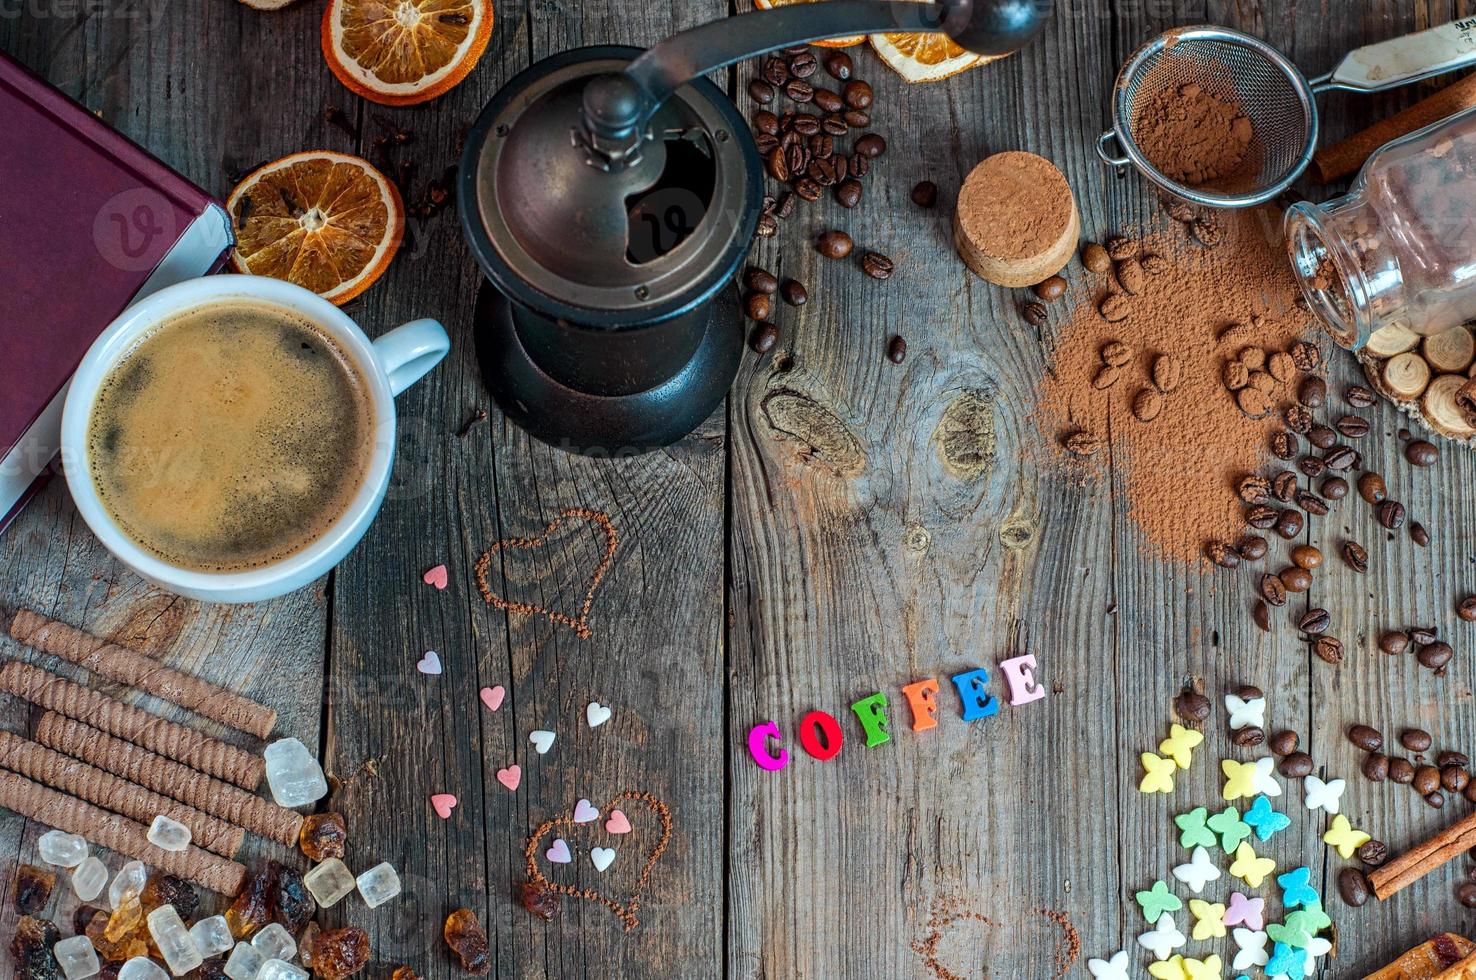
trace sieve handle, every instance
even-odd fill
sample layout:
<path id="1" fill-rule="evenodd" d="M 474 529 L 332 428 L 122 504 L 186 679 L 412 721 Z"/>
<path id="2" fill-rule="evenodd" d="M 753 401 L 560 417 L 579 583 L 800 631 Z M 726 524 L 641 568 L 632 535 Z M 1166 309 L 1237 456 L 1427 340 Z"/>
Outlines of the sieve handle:
<path id="1" fill-rule="evenodd" d="M 1128 157 L 1120 155 L 1114 155 L 1108 144 L 1116 144 L 1119 153 L 1121 149 L 1117 131 L 1113 129 L 1101 134 L 1097 142 L 1097 151 L 1104 163 L 1116 167 L 1125 167 L 1131 162 Z"/>
<path id="2" fill-rule="evenodd" d="M 1466 18 L 1429 29 L 1363 47 L 1348 54 L 1333 71 L 1311 81 L 1314 92 L 1337 90 L 1361 92 L 1379 92 L 1467 66 L 1476 65 L 1476 18 Z"/>

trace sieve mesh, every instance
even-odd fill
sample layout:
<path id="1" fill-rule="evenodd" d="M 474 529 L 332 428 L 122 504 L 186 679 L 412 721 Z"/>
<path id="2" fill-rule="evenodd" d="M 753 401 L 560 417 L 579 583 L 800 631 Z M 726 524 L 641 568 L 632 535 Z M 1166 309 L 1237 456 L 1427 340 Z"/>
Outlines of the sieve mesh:
<path id="1" fill-rule="evenodd" d="M 1116 130 L 1148 176 L 1169 192 L 1197 201 L 1210 193 L 1223 199 L 1218 203 L 1233 204 L 1235 199 L 1256 196 L 1294 178 L 1303 168 L 1315 142 L 1315 112 L 1309 87 L 1292 66 L 1273 61 L 1253 39 L 1230 32 L 1204 30 L 1186 34 L 1170 34 L 1145 51 L 1118 82 L 1115 102 Z M 1216 97 L 1234 102 L 1251 122 L 1254 134 L 1242 166 L 1236 172 L 1209 184 L 1187 189 L 1165 175 L 1146 154 L 1133 133 L 1146 103 L 1161 92 L 1194 82 Z"/>

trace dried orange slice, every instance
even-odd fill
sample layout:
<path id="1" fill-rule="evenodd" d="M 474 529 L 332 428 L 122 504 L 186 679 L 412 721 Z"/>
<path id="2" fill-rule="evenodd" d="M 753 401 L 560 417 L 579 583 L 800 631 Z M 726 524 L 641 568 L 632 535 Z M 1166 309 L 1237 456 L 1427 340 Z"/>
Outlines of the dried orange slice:
<path id="1" fill-rule="evenodd" d="M 909 82 L 924 82 L 940 80 L 997 59 L 967 51 L 942 33 L 901 33 L 897 34 L 873 34 L 869 39 L 873 48 L 882 59 Z"/>
<path id="2" fill-rule="evenodd" d="M 386 105 L 408 105 L 424 102 L 443 94 L 463 80 L 481 58 L 490 37 L 494 18 L 492 0 L 330 0 L 325 10 L 321 34 L 322 50 L 331 70 L 348 88 L 366 99 Z"/>
<path id="3" fill-rule="evenodd" d="M 362 157 L 327 151 L 296 153 L 265 165 L 248 175 L 232 193 L 226 202 L 238 239 L 231 261 L 236 271 L 282 279 L 304 287 L 340 305 L 362 292 L 383 274 L 401 243 L 404 229 L 404 206 L 396 187 Z"/>
<path id="4" fill-rule="evenodd" d="M 838 48 L 852 46 L 862 43 L 865 39 L 865 35 L 854 35 L 818 41 L 809 42 L 817 46 Z M 756 10 L 768 10 L 778 7 L 801 3 L 817 2 L 817 0 L 753 0 L 753 5 Z"/>

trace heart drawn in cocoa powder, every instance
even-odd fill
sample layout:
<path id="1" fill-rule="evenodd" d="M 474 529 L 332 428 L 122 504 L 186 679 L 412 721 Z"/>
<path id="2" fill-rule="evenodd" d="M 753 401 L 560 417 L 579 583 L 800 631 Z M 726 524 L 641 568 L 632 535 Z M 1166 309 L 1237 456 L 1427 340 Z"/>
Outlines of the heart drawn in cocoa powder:
<path id="1" fill-rule="evenodd" d="M 588 625 L 588 616 L 596 591 L 610 567 L 619 542 L 618 534 L 606 513 L 585 508 L 569 508 L 562 511 L 536 536 L 503 539 L 493 544 L 476 563 L 475 574 L 479 589 L 485 601 L 499 609 L 521 615 L 543 615 L 553 623 L 569 626 L 581 639 L 587 639 L 592 635 Z M 595 568 L 577 617 L 534 604 L 509 600 L 493 592 L 487 580 L 492 558 L 504 549 L 533 550 L 544 546 L 552 534 L 571 518 L 581 519 L 597 524 L 604 533 L 606 544 L 602 557 Z"/>
<path id="2" fill-rule="evenodd" d="M 557 830 L 559 838 L 572 837 L 591 825 L 576 825 L 571 813 L 547 820 L 536 829 L 528 840 L 524 853 L 528 880 L 534 884 L 567 896 L 601 904 L 614 913 L 624 924 L 624 931 L 630 931 L 639 924 L 638 913 L 652 870 L 667 848 L 673 831 L 673 822 L 669 806 L 653 795 L 642 791 L 627 791 L 611 799 L 601 810 L 608 813 L 624 804 L 626 810 L 635 810 L 637 805 L 644 805 L 659 824 L 660 834 L 645 859 L 631 893 L 621 902 L 593 888 L 580 889 L 570 885 L 551 881 L 539 866 L 538 858 L 543 852 L 543 841 Z"/>

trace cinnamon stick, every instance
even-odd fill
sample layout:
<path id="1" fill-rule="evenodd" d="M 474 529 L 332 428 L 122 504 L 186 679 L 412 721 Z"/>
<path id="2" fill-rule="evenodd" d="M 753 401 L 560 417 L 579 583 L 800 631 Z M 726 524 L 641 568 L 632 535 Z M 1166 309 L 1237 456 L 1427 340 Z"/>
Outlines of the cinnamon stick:
<path id="1" fill-rule="evenodd" d="M 1340 142 L 1319 150 L 1314 156 L 1311 169 L 1314 179 L 1325 184 L 1349 175 L 1359 170 L 1371 155 L 1386 143 L 1476 105 L 1476 75 L 1471 75 L 1441 90 L 1408 108 Z"/>
<path id="2" fill-rule="evenodd" d="M 38 743 L 86 762 L 102 770 L 182 802 L 259 835 L 290 846 L 297 843 L 303 815 L 265 799 L 57 713 L 48 711 L 40 718 L 34 738 Z"/>
<path id="3" fill-rule="evenodd" d="M 17 641 L 85 668 L 92 673 L 139 689 L 208 718 L 263 739 L 270 735 L 276 720 L 276 711 L 201 679 L 166 666 L 136 651 L 103 641 L 85 632 L 27 609 L 21 609 L 12 616 L 9 632 Z"/>
<path id="4" fill-rule="evenodd" d="M 1470 849 L 1476 842 L 1476 814 L 1471 814 L 1372 872 L 1368 877 L 1377 898 L 1384 900 Z"/>
<path id="5" fill-rule="evenodd" d="M 266 767 L 263 758 L 107 696 L 55 674 L 21 662 L 11 661 L 0 667 L 0 689 L 43 707 L 87 723 L 203 772 L 231 782 L 245 790 L 254 790 L 260 783 Z"/>
<path id="6" fill-rule="evenodd" d="M 148 825 L 161 814 L 189 827 L 193 844 L 226 857 L 233 857 L 239 850 L 246 834 L 243 829 L 114 775 L 8 732 L 0 731 L 0 766 L 58 791 L 67 793 Z"/>
<path id="7" fill-rule="evenodd" d="M 44 786 L 5 770 L 0 770 L 0 806 L 50 827 L 84 837 L 90 842 L 184 878 L 222 895 L 235 896 L 241 889 L 246 873 L 244 866 L 190 845 L 185 851 L 173 852 L 160 849 L 147 840 L 147 829 L 142 824 Z"/>

